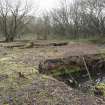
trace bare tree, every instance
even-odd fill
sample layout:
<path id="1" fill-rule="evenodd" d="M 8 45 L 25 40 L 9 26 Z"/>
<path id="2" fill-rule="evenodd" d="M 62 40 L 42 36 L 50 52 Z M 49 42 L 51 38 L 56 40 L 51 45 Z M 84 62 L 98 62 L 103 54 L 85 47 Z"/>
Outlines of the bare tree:
<path id="1" fill-rule="evenodd" d="M 22 1 L 16 1 L 16 3 L 17 4 L 13 5 L 11 3 L 10 4 L 8 0 L 0 0 L 0 24 L 1 22 L 0 26 L 2 33 L 5 38 L 5 41 L 8 42 L 13 41 L 16 36 L 17 38 L 17 34 L 18 35 L 22 32 L 23 32 L 25 26 L 29 21 L 30 20 L 28 15 L 30 12 L 30 8 L 28 4 L 26 3 L 28 2 L 24 3 L 24 5 L 20 2 Z"/>
<path id="2" fill-rule="evenodd" d="M 50 28 L 51 26 L 50 17 L 48 13 L 45 14 L 44 13 L 42 19 L 43 17 L 43 23 L 44 27 L 43 28 L 44 40 L 46 40 L 47 39 L 49 34 L 50 34 Z"/>
<path id="3" fill-rule="evenodd" d="M 95 35 L 100 36 L 98 35 L 103 36 L 104 36 L 105 32 L 105 0 L 73 0 L 72 3 L 72 4 L 67 2 L 69 1 L 65 0 L 62 2 L 61 3 L 61 7 L 57 9 L 54 9 L 51 13 L 52 17 L 52 21 L 53 31 L 54 33 L 59 34 L 65 36 L 63 35 L 68 35 L 75 36 L 76 39 L 76 37 L 87 36 L 97 36 Z"/>
<path id="4" fill-rule="evenodd" d="M 72 22 L 73 26 L 73 32 L 75 37 L 79 37 L 76 35 L 79 35 L 80 23 L 81 18 L 80 15 L 81 10 L 80 5 L 80 1 L 76 0 L 73 0 L 73 3 L 71 7 L 71 19 L 73 23 Z"/>
<path id="5" fill-rule="evenodd" d="M 37 36 L 37 39 L 40 39 L 47 40 L 48 36 L 50 33 L 50 29 L 51 25 L 50 18 L 48 13 L 43 14 L 41 17 L 39 17 L 37 18 L 34 26 L 34 29 Z"/>
<path id="6" fill-rule="evenodd" d="M 53 25 L 55 28 L 56 29 L 58 30 L 54 30 L 57 32 L 63 35 L 68 35 L 70 30 L 69 27 L 71 23 L 70 16 L 70 9 L 68 5 L 67 6 L 67 1 L 65 0 L 61 2 L 61 5 L 59 9 L 54 9 L 51 13 L 52 17 Z"/>
<path id="7" fill-rule="evenodd" d="M 81 9 L 82 7 L 81 12 L 81 27 L 82 25 L 81 29 L 86 31 L 84 32 L 87 33 L 91 35 L 104 35 L 105 33 L 104 28 L 105 30 L 105 17 L 104 13 L 105 15 L 104 9 L 105 11 L 105 1 L 103 0 L 90 0 L 92 1 L 88 0 L 83 0 L 79 1 L 81 2 Z"/>

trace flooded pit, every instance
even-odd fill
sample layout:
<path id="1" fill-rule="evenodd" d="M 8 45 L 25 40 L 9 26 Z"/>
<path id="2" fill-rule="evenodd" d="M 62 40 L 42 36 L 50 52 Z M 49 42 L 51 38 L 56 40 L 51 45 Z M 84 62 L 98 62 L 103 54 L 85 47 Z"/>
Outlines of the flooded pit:
<path id="1" fill-rule="evenodd" d="M 105 84 L 105 60 L 104 55 L 98 54 L 96 55 L 92 55 L 78 56 L 74 56 L 66 58 L 54 59 L 49 59 L 45 61 L 40 63 L 39 66 L 39 71 L 44 74 L 46 74 L 52 76 L 57 79 L 64 82 L 65 83 L 71 87 L 74 88 L 81 90 L 83 92 L 87 92 L 87 93 L 91 90 L 93 89 L 91 88 L 95 88 L 96 85 L 101 83 Z M 84 61 L 83 59 L 84 57 Z"/>

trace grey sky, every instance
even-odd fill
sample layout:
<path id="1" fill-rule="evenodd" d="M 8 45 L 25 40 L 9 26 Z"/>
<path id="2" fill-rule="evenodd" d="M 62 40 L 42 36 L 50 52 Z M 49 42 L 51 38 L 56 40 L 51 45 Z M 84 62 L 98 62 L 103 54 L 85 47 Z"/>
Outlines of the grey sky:
<path id="1" fill-rule="evenodd" d="M 35 1 L 39 4 L 39 7 L 41 10 L 51 10 L 52 8 L 56 8 L 59 7 L 59 2 L 64 0 L 34 0 Z M 66 0 L 67 2 L 71 2 L 72 0 Z M 31 0 L 33 2 L 33 0 Z M 35 2 L 34 3 L 35 3 Z"/>
<path id="2" fill-rule="evenodd" d="M 29 1 L 27 2 L 31 4 L 32 2 L 32 5 L 36 5 L 42 10 L 52 10 L 50 9 L 55 8 L 59 6 L 59 2 L 64 0 L 19 0 L 24 3 L 25 1 Z M 20 1 L 18 0 L 7 0 L 11 2 L 11 3 L 14 2 L 15 4 L 16 1 Z M 66 0 L 67 2 L 71 2 L 73 0 Z"/>
<path id="3" fill-rule="evenodd" d="M 62 0 L 28 0 L 30 1 L 34 4 L 35 2 L 38 6 L 38 13 L 40 14 L 44 12 L 49 11 L 54 8 L 59 8 L 60 4 L 61 1 L 64 1 Z M 72 1 L 74 0 L 66 0 L 67 2 L 67 3 Z"/>
<path id="4" fill-rule="evenodd" d="M 32 2 L 30 3 L 34 3 L 31 5 L 35 4 L 36 7 L 38 7 L 38 11 L 36 12 L 37 16 L 39 16 L 43 13 L 47 11 L 50 11 L 51 9 L 59 7 L 59 0 L 28 0 Z"/>
<path id="5" fill-rule="evenodd" d="M 26 1 L 31 4 L 32 4 L 33 9 L 34 8 L 38 8 L 37 15 L 39 14 L 39 15 L 44 12 L 49 11 L 54 8 L 58 8 L 60 6 L 59 3 L 64 0 L 14 0 L 16 1 L 12 0 L 8 0 L 12 3 L 12 2 L 15 3 L 17 1 L 21 1 L 23 3 Z M 67 2 L 71 2 L 73 0 L 66 0 Z"/>
<path id="6" fill-rule="evenodd" d="M 60 0 L 36 0 L 38 4 L 40 9 L 43 10 L 51 10 L 52 8 L 56 8 L 58 5 L 58 1 Z"/>

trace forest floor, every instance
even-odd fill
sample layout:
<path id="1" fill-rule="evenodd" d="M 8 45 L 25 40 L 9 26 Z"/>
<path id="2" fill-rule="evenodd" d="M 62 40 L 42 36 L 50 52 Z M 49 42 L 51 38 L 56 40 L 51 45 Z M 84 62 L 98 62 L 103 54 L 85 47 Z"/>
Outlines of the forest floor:
<path id="1" fill-rule="evenodd" d="M 105 100 L 96 97 L 91 95 L 87 95 L 78 91 L 78 90 L 73 89 L 62 82 L 59 81 L 53 78 L 39 73 L 38 68 L 39 62 L 46 59 L 52 59 L 65 57 L 74 56 L 79 56 L 91 54 L 97 54 L 104 53 L 104 48 L 102 48 L 94 44 L 89 43 L 73 42 L 69 42 L 69 44 L 65 46 L 49 46 L 48 44 L 52 42 L 44 42 L 36 41 L 38 42 L 33 42 L 38 45 L 41 44 L 40 46 L 33 46 L 32 48 L 16 47 L 11 47 L 11 45 L 19 45 L 23 44 L 23 46 L 28 43 L 26 42 L 22 42 L 4 43 L 0 43 L 0 105 L 105 105 Z"/>

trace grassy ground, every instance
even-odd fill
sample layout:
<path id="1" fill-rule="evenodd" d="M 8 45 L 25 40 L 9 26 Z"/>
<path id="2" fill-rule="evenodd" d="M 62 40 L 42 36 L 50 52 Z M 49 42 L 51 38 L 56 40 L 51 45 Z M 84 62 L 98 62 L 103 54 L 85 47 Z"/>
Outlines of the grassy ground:
<path id="1" fill-rule="evenodd" d="M 16 48 L 5 48 L 1 46 L 0 49 L 0 105 L 44 105 L 82 105 L 80 104 L 87 105 L 92 105 L 92 103 L 95 103 L 95 105 L 104 105 L 103 103 L 101 104 L 97 104 L 96 99 L 96 97 L 83 95 L 83 94 L 79 92 L 72 89 L 63 83 L 58 81 L 51 77 L 49 77 L 45 75 L 39 74 L 38 69 L 36 65 L 38 65 L 39 60 L 42 60 L 46 58 L 54 57 L 58 57 L 62 55 L 62 51 L 63 47 L 59 49 L 57 48 L 59 47 L 44 47 L 24 49 Z M 21 77 L 19 74 L 20 72 L 22 75 Z M 86 102 L 91 104 L 85 104 Z"/>
<path id="2" fill-rule="evenodd" d="M 64 103 L 62 99 L 63 98 L 60 98 L 58 94 L 53 93 L 51 93 L 55 91 L 55 89 L 60 88 L 56 83 L 60 83 L 58 82 L 52 78 L 39 74 L 37 70 L 35 68 L 28 65 L 24 64 L 21 63 L 16 61 L 15 63 L 14 58 L 15 60 L 17 56 L 18 58 L 19 56 L 12 54 L 10 55 L 5 56 L 7 57 L 1 57 L 0 62 L 0 104 L 5 105 L 33 105 L 33 103 L 37 105 L 57 105 L 59 103 Z M 21 77 L 19 76 L 19 72 L 20 72 L 25 76 Z M 65 85 L 61 83 L 61 84 L 64 88 L 66 87 Z M 54 88 L 50 85 L 52 85 L 56 88 Z M 19 53 L 21 51 L 18 51 L 18 55 Z M 63 92 L 62 88 L 61 91 Z M 66 94 L 65 92 L 64 94 Z M 65 103 L 67 103 L 66 101 Z M 54 94 L 56 95 L 53 95 Z"/>
<path id="3" fill-rule="evenodd" d="M 0 104 L 3 105 L 34 105 L 32 104 L 39 105 L 69 105 L 71 104 L 76 105 L 80 105 L 82 100 L 88 99 L 88 97 L 81 96 L 83 95 L 81 93 L 79 101 L 78 98 L 77 99 L 79 92 L 78 92 L 75 91 L 63 83 L 56 80 L 51 77 L 46 76 L 41 74 L 39 74 L 38 70 L 34 67 L 22 62 L 19 62 L 17 59 L 24 53 L 31 49 L 27 49 L 24 51 L 19 49 L 15 49 L 13 50 L 8 50 L 6 56 L 1 56 L 0 61 Z M 20 72 L 25 76 L 21 77 L 19 76 L 19 72 Z M 91 98 L 93 98 L 92 96 Z M 93 103 L 92 101 L 91 103 Z M 87 101 L 88 103 L 88 100 Z"/>

